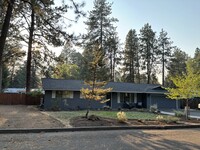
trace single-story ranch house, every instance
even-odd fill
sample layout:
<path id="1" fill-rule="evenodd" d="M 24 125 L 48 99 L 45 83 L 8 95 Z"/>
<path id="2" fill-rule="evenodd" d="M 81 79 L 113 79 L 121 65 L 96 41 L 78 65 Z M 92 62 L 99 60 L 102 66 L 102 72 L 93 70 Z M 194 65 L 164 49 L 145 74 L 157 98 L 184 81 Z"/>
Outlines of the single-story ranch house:
<path id="1" fill-rule="evenodd" d="M 152 105 L 156 105 L 158 109 L 177 109 L 181 107 L 179 101 L 168 99 L 165 94 L 166 90 L 161 87 L 161 85 L 149 84 L 135 84 L 131 83 L 113 82 L 108 82 L 107 87 L 111 87 L 112 91 L 106 95 L 111 100 L 103 104 L 96 101 L 91 101 L 91 109 L 100 109 L 106 106 L 108 106 L 112 109 L 124 108 L 131 107 L 136 107 L 145 108 L 149 109 Z M 70 80 L 58 79 L 46 78 L 42 80 L 43 88 L 45 92 L 44 99 L 44 109 L 53 109 L 53 107 L 57 107 L 62 110 L 88 109 L 89 100 L 84 100 L 80 92 L 81 88 L 86 87 L 86 85 L 84 85 L 84 81 L 78 80 Z"/>

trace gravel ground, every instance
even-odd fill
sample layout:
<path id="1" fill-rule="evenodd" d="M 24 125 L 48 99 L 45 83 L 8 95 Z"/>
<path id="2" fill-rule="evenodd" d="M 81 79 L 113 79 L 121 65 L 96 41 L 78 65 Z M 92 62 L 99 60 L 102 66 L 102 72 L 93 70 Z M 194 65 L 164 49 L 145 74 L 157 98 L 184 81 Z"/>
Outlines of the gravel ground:
<path id="1" fill-rule="evenodd" d="M 36 106 L 15 105 L 0 105 L 0 129 L 20 128 L 55 128 L 64 127 L 65 125 L 59 121 L 39 111 L 36 107 Z"/>

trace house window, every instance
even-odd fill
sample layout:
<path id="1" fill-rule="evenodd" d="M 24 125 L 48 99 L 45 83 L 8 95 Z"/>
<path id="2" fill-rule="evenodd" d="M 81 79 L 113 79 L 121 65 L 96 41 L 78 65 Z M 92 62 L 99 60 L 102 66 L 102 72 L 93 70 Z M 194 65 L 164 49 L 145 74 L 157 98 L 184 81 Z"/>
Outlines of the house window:
<path id="1" fill-rule="evenodd" d="M 71 91 L 62 91 L 62 98 L 73 98 L 73 92 Z"/>
<path id="2" fill-rule="evenodd" d="M 129 96 L 132 94 L 128 93 L 125 93 L 124 96 L 124 102 L 128 103 L 132 102 L 130 100 L 131 97 Z"/>
<path id="3" fill-rule="evenodd" d="M 73 98 L 73 91 L 52 91 L 52 98 Z"/>
<path id="4" fill-rule="evenodd" d="M 56 91 L 56 98 L 62 98 L 62 91 Z"/>
<path id="5" fill-rule="evenodd" d="M 125 94 L 124 93 L 120 93 L 120 103 L 124 103 L 124 96 Z"/>

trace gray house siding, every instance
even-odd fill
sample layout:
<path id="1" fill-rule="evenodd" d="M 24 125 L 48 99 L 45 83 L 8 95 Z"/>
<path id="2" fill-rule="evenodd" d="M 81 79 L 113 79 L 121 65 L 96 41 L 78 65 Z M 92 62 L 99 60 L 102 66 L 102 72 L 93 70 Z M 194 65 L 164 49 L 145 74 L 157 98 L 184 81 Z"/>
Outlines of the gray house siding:
<path id="1" fill-rule="evenodd" d="M 45 91 L 44 100 L 44 108 L 47 109 L 52 107 L 52 101 L 51 103 L 52 95 L 52 91 Z"/>
<path id="2" fill-rule="evenodd" d="M 74 91 L 73 94 L 73 98 L 52 98 L 52 91 L 45 91 L 44 104 L 44 109 L 51 110 L 49 109 L 59 108 L 61 110 L 72 110 L 83 109 L 87 109 L 89 106 L 90 103 L 90 108 L 93 109 L 104 108 L 102 107 L 106 104 L 102 104 L 96 101 L 91 101 L 80 98 L 80 92 L 78 91 Z"/>
<path id="3" fill-rule="evenodd" d="M 122 104 L 118 103 L 117 98 L 118 100 L 117 95 L 117 93 L 111 93 L 112 95 L 111 99 L 112 97 L 111 102 L 111 108 L 113 109 L 117 109 L 121 107 L 121 105 Z"/>
<path id="4" fill-rule="evenodd" d="M 175 100 L 171 100 L 167 98 L 166 97 L 165 95 L 161 94 L 149 94 L 148 98 L 147 99 L 147 108 L 150 108 L 150 106 L 154 105 L 158 105 L 156 106 L 160 109 L 175 109 L 179 108 L 179 102 Z"/>

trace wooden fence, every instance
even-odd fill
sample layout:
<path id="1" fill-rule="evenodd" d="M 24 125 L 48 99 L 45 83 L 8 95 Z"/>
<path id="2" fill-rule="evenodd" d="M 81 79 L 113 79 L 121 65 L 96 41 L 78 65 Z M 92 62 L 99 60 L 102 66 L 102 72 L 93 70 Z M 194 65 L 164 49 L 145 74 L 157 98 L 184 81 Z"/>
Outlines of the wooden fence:
<path id="1" fill-rule="evenodd" d="M 40 105 L 41 97 L 42 96 L 34 96 L 23 94 L 10 94 L 0 93 L 0 105 Z"/>

